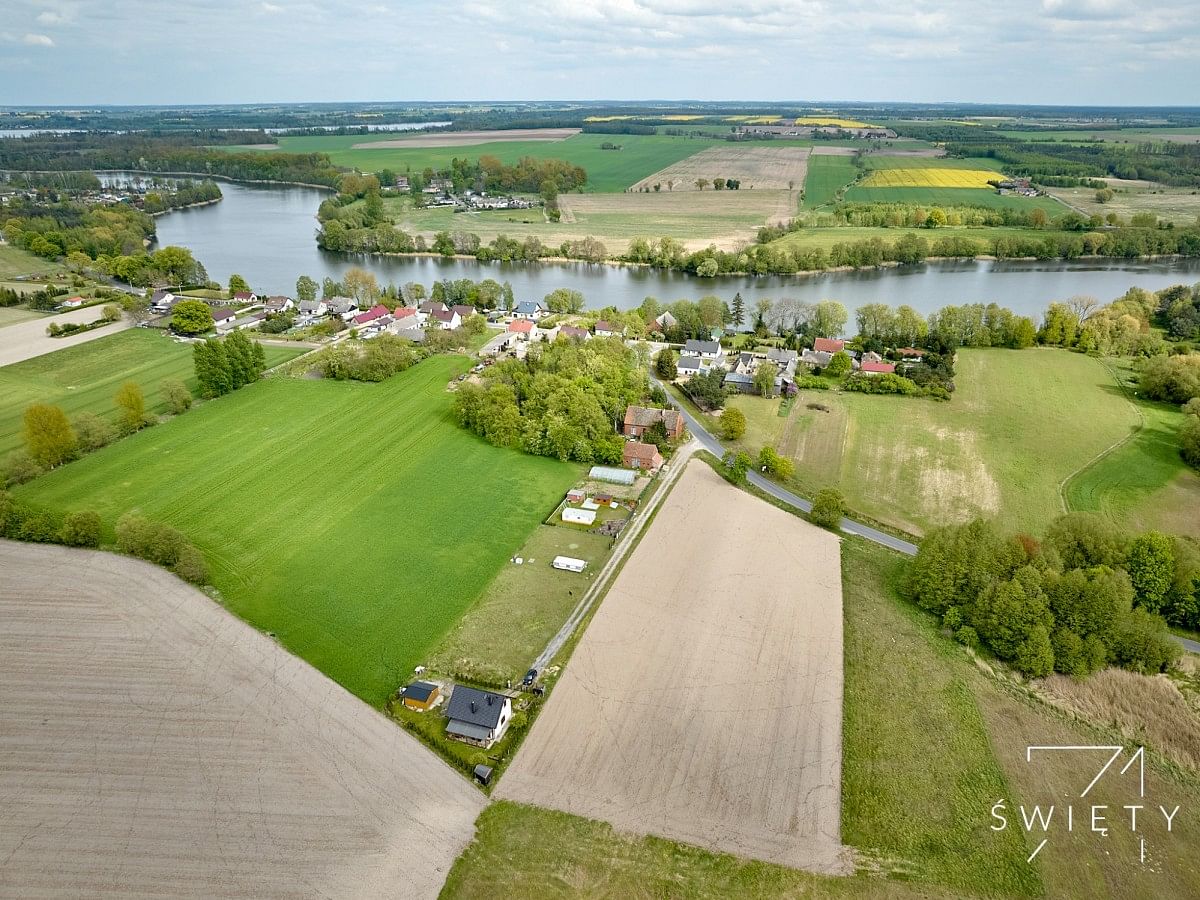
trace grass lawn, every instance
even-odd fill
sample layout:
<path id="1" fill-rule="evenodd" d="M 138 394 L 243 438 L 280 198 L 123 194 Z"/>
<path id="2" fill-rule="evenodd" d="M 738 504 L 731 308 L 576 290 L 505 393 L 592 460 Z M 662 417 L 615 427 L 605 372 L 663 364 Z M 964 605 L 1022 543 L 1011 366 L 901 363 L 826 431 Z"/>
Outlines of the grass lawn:
<path id="1" fill-rule="evenodd" d="M 506 164 L 513 164 L 523 157 L 542 159 L 563 159 L 583 167 L 588 173 L 587 191 L 619 192 L 647 176 L 709 146 L 725 143 L 716 139 L 649 135 L 580 134 L 561 141 L 503 141 L 464 146 L 363 149 L 353 149 L 353 145 L 380 140 L 398 140 L 394 134 L 367 137 L 362 135 L 288 136 L 279 138 L 281 151 L 301 153 L 327 152 L 335 164 L 355 167 L 370 173 L 388 167 L 398 173 L 445 167 L 455 158 L 476 159 L 484 155 L 494 156 Z M 620 144 L 621 150 L 602 150 L 602 143 Z"/>
<path id="2" fill-rule="evenodd" d="M 32 310 L 22 306 L 17 306 L 13 307 L 0 307 L 0 327 L 40 318 L 50 315 L 46 312 L 36 310 Z"/>
<path id="3" fill-rule="evenodd" d="M 23 275 L 57 273 L 64 271 L 64 267 L 59 263 L 36 256 L 16 247 L 6 244 L 0 244 L 0 280 Z"/>
<path id="4" fill-rule="evenodd" d="M 963 521 L 979 515 L 995 517 L 1003 529 L 1041 532 L 1049 521 L 1063 511 L 1059 488 L 1063 480 L 1130 432 L 1137 419 L 1103 365 L 1095 359 L 1061 350 L 970 349 L 959 351 L 957 390 L 949 402 L 802 390 L 781 433 L 770 417 L 751 416 L 744 443 L 755 449 L 770 441 L 796 461 L 796 486 L 809 495 L 824 486 L 839 486 L 852 508 L 887 525 L 918 534 L 940 524 Z M 739 403 L 778 406 L 779 401 L 746 396 Z M 761 420 L 772 426 L 759 435 L 751 430 Z M 828 411 L 808 408 L 810 403 L 823 404 Z"/>
<path id="5" fill-rule="evenodd" d="M 841 156 L 814 155 L 809 158 L 804 194 L 804 209 L 814 209 L 832 202 L 836 193 L 855 179 L 859 171 L 855 166 L 853 157 Z"/>
<path id="6" fill-rule="evenodd" d="M 140 385 L 146 396 L 148 410 L 153 413 L 166 413 L 167 409 L 160 387 L 168 379 L 182 379 L 194 392 L 196 388 L 191 346 L 178 343 L 158 333 L 143 329 L 130 329 L 118 333 L 0 368 L 0 459 L 21 446 L 22 415 L 26 407 L 35 402 L 47 402 L 61 406 L 69 416 L 85 411 L 108 417 L 116 410 L 113 398 L 122 384 L 131 380 Z M 296 348 L 264 345 L 268 366 L 276 365 L 305 351 Z"/>
<path id="7" fill-rule="evenodd" d="M 610 537 L 554 525 L 540 525 L 530 534 L 524 545 L 515 553 L 524 559 L 522 566 L 506 563 L 476 602 L 428 658 L 428 665 L 438 672 L 495 683 L 519 679 L 565 621 L 607 561 L 614 541 Z M 554 570 L 549 562 L 559 554 L 587 560 L 588 566 L 583 574 Z"/>
<path id="8" fill-rule="evenodd" d="M 1064 488 L 1071 509 L 1099 511 L 1135 529 L 1154 529 L 1200 537 L 1200 474 L 1186 465 L 1180 456 L 1178 434 L 1184 416 L 1177 405 L 1134 399 L 1131 395 L 1129 401 L 1143 424 L 1129 440 L 1073 477 Z M 1111 366 L 1116 377 L 1129 380 L 1132 374 L 1129 360 L 1121 360 Z"/>
<path id="9" fill-rule="evenodd" d="M 57 510 L 95 508 L 109 525 L 130 508 L 179 527 L 200 547 L 211 565 L 213 583 L 230 609 L 257 627 L 273 631 L 285 646 L 373 705 L 380 706 L 480 594 L 579 475 L 579 466 L 494 448 L 455 425 L 445 384 L 470 363 L 462 357 L 435 357 L 379 385 L 276 378 L 257 383 L 59 469 L 19 489 L 24 498 Z"/>

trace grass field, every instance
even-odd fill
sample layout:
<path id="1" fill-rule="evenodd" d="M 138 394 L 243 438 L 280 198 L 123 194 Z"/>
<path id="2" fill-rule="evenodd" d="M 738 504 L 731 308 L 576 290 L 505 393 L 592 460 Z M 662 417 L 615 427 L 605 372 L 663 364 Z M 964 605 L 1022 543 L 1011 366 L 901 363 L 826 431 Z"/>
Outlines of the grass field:
<path id="1" fill-rule="evenodd" d="M 821 155 L 814 155 L 809 159 L 804 191 L 804 208 L 813 209 L 832 203 L 837 192 L 853 181 L 858 174 L 858 169 L 854 166 L 853 157 Z"/>
<path id="2" fill-rule="evenodd" d="M 729 250 L 739 241 L 754 241 L 758 229 L 769 222 L 794 215 L 794 194 L 787 191 L 664 191 L 657 193 L 564 194 L 559 197 L 563 218 L 560 223 L 547 223 L 541 209 L 456 213 L 450 208 L 413 209 L 406 199 L 386 198 L 385 209 L 399 228 L 429 236 L 439 231 L 462 230 L 478 234 L 485 243 L 502 234 L 518 238 L 533 234 L 552 248 L 566 241 L 592 236 L 604 242 L 610 254 L 624 253 L 631 238 L 670 236 L 698 248 L 712 243 Z"/>
<path id="3" fill-rule="evenodd" d="M 880 396 L 801 391 L 782 430 L 766 432 L 761 438 L 748 430 L 745 443 L 756 449 L 769 441 L 796 460 L 796 485 L 810 493 L 826 485 L 840 486 L 854 509 L 888 525 L 918 534 L 938 524 L 963 521 L 978 515 L 995 517 L 1003 529 L 1040 533 L 1048 522 L 1063 511 L 1058 485 L 1069 475 L 1129 434 L 1137 419 L 1104 366 L 1093 358 L 1060 350 L 969 349 L 959 351 L 957 390 L 949 403 Z M 747 396 L 735 401 L 778 406 L 778 402 Z M 829 412 L 808 408 L 809 402 L 825 405 Z M 756 415 L 749 422 L 751 427 L 764 418 Z"/>
<path id="4" fill-rule="evenodd" d="M 26 499 L 59 510 L 95 508 L 109 525 L 130 508 L 177 526 L 200 547 L 211 565 L 213 582 L 231 609 L 259 628 L 271 630 L 291 650 L 373 705 L 380 706 L 479 595 L 576 478 L 579 467 L 492 447 L 455 425 L 445 384 L 469 364 L 463 358 L 435 357 L 379 385 L 278 378 L 255 384 L 59 469 L 19 489 Z"/>
<path id="5" fill-rule="evenodd" d="M 1063 492 L 1071 509 L 1099 511 L 1136 529 L 1158 529 L 1200 538 L 1200 474 L 1186 465 L 1180 456 L 1178 434 L 1184 415 L 1176 405 L 1129 398 L 1142 426 L 1127 441 L 1068 481 Z M 1131 374 L 1127 361 L 1121 366 L 1112 366 L 1115 377 L 1129 380 Z"/>
<path id="6" fill-rule="evenodd" d="M 0 307 L 0 328 L 4 326 L 46 317 L 48 313 L 17 306 L 19 307 Z"/>
<path id="7" fill-rule="evenodd" d="M 1114 213 L 1125 220 L 1138 213 L 1150 212 L 1169 222 L 1185 225 L 1193 225 L 1200 221 L 1200 189 L 1167 187 L 1143 181 L 1130 181 L 1110 178 L 1105 180 L 1114 191 L 1113 199 L 1103 204 L 1095 200 L 1096 190 L 1091 188 L 1049 188 L 1050 194 L 1087 215 L 1096 214 L 1103 216 Z"/>
<path id="8" fill-rule="evenodd" d="M 167 379 L 182 379 L 194 392 L 196 388 L 191 347 L 145 329 L 130 329 L 125 331 L 0 368 L 0 460 L 21 446 L 21 419 L 26 406 L 36 402 L 47 402 L 61 406 L 69 416 L 85 411 L 111 418 L 115 410 L 113 398 L 120 386 L 127 381 L 138 383 L 146 394 L 148 412 L 163 413 L 168 409 L 159 387 Z M 267 366 L 274 366 L 305 351 L 301 349 L 264 344 Z"/>
<path id="9" fill-rule="evenodd" d="M 354 149 L 354 144 L 395 142 L 395 135 L 384 134 L 376 141 L 362 135 L 298 136 L 280 138 L 280 150 L 299 153 L 327 152 L 335 164 L 373 172 L 387 167 L 399 173 L 422 170 L 427 167 L 445 168 L 454 157 L 475 159 L 483 155 L 493 155 L 508 165 L 526 156 L 542 159 L 559 158 L 581 166 L 588 172 L 587 190 L 594 192 L 622 191 L 647 176 L 707 147 L 727 143 L 716 139 L 679 137 L 660 135 L 625 135 L 579 134 L 564 141 L 518 141 L 486 142 L 466 146 L 405 148 L 395 147 Z M 603 143 L 620 144 L 621 150 L 601 150 Z"/>
<path id="10" fill-rule="evenodd" d="M 6 244 L 0 244 L 0 280 L 28 274 L 45 274 L 62 272 L 64 268 L 61 264 L 36 256 L 16 247 Z"/>

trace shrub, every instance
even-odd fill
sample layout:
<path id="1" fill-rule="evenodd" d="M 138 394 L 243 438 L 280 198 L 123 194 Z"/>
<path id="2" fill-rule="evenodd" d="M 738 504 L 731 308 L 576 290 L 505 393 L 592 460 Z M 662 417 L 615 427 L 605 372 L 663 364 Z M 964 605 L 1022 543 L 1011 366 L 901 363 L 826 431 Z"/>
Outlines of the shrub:
<path id="1" fill-rule="evenodd" d="M 54 543 L 58 536 L 59 530 L 52 516 L 46 511 L 25 509 L 22 514 L 20 523 L 16 530 L 16 536 L 19 540 L 42 543 Z"/>
<path id="2" fill-rule="evenodd" d="M 171 379 L 162 383 L 162 391 L 173 414 L 180 415 L 189 409 L 193 401 L 192 393 L 182 381 L 177 379 Z"/>
<path id="3" fill-rule="evenodd" d="M 844 382 L 843 387 L 847 391 L 871 394 L 891 394 L 909 396 L 917 395 L 923 393 L 922 389 L 910 379 L 891 373 L 883 373 L 875 375 L 856 374 Z M 949 399 L 949 394 L 945 392 L 943 399 Z"/>
<path id="4" fill-rule="evenodd" d="M 118 546 L 121 551 L 166 567 L 172 567 L 177 563 L 186 541 L 181 533 L 169 525 L 151 522 L 142 517 L 132 513 L 127 513 L 118 520 L 115 528 Z"/>
<path id="5" fill-rule="evenodd" d="M 846 504 L 843 496 L 838 490 L 831 488 L 824 488 L 818 492 L 813 502 L 810 518 L 815 524 L 827 528 L 837 530 L 841 520 L 846 514 Z"/>
<path id="6" fill-rule="evenodd" d="M 831 386 L 830 382 L 822 378 L 815 375 L 803 375 L 795 381 L 795 385 L 798 389 L 821 390 L 829 390 Z"/>
<path id="7" fill-rule="evenodd" d="M 135 432 L 148 424 L 143 391 L 137 383 L 131 381 L 123 384 L 116 394 L 114 399 L 118 408 L 121 427 L 127 433 Z"/>
<path id="8" fill-rule="evenodd" d="M 99 516 L 96 512 L 88 510 L 70 513 L 65 518 L 60 533 L 60 541 L 68 546 L 83 547 L 98 547 L 100 540 L 102 523 Z"/>
<path id="9" fill-rule="evenodd" d="M 205 584 L 208 580 L 209 574 L 206 562 L 203 556 L 195 546 L 189 543 L 183 545 L 180 549 L 174 567 L 176 574 L 184 580 L 194 584 Z"/>
<path id="10" fill-rule="evenodd" d="M 955 632 L 955 638 L 959 643 L 964 645 L 973 649 L 977 648 L 979 644 L 979 639 L 975 629 L 970 626 L 963 626 Z"/>
<path id="11" fill-rule="evenodd" d="M 11 453 L 8 458 L 4 473 L 4 482 L 6 486 L 11 486 L 25 483 L 39 476 L 44 473 L 45 468 L 26 451 L 19 450 Z"/>
<path id="12" fill-rule="evenodd" d="M 28 452 L 38 463 L 47 468 L 53 468 L 74 458 L 77 451 L 78 442 L 77 437 L 62 409 L 55 405 L 36 403 L 25 409 L 23 416 L 23 436 Z"/>
<path id="13" fill-rule="evenodd" d="M 844 351 L 838 351 L 833 355 L 824 371 L 830 376 L 836 378 L 841 378 L 847 375 L 852 371 L 853 363 L 850 356 Z"/>
<path id="14" fill-rule="evenodd" d="M 117 429 L 111 422 L 93 413 L 87 412 L 81 412 L 73 419 L 72 424 L 78 439 L 79 448 L 84 452 L 91 452 L 101 448 L 117 438 Z"/>
<path id="15" fill-rule="evenodd" d="M 746 432 L 746 417 L 739 408 L 725 408 L 719 418 L 719 425 L 722 437 L 727 440 L 739 440 Z"/>

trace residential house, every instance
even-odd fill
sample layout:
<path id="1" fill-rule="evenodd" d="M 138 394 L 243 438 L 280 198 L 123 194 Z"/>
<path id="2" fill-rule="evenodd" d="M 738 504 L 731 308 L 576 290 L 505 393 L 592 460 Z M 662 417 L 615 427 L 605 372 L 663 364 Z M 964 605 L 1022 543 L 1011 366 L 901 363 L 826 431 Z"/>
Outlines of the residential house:
<path id="1" fill-rule="evenodd" d="M 424 330 L 416 326 L 415 320 L 411 326 L 407 326 L 399 328 L 394 328 L 394 332 L 397 337 L 416 343 L 423 343 L 426 337 Z"/>
<path id="2" fill-rule="evenodd" d="M 684 378 L 704 372 L 708 372 L 714 365 L 713 361 L 697 356 L 681 356 L 678 361 L 677 366 L 678 377 Z"/>
<path id="3" fill-rule="evenodd" d="M 58 304 L 59 308 L 68 309 L 73 309 L 83 307 L 87 301 L 83 298 L 79 296 L 74 296 L 66 300 L 65 300 Z"/>
<path id="4" fill-rule="evenodd" d="M 394 319 L 389 313 L 367 322 L 363 325 L 358 327 L 358 336 L 363 339 L 367 339 L 379 336 L 380 334 L 393 331 Z"/>
<path id="5" fill-rule="evenodd" d="M 327 310 L 327 305 L 324 300 L 313 300 L 311 301 L 302 301 L 298 304 L 297 311 L 297 323 L 303 325 L 311 324 L 324 317 Z"/>
<path id="6" fill-rule="evenodd" d="M 755 390 L 755 383 L 754 378 L 750 373 L 735 371 L 728 372 L 725 376 L 724 381 L 725 387 L 735 389 L 742 393 L 753 393 Z"/>
<path id="7" fill-rule="evenodd" d="M 711 363 L 721 357 L 721 349 L 718 341 L 706 341 L 694 339 L 688 339 L 681 351 L 681 357 L 698 357 Z"/>
<path id="8" fill-rule="evenodd" d="M 400 175 L 396 177 L 395 186 L 397 190 L 406 191 L 410 190 L 410 183 L 407 175 Z"/>
<path id="9" fill-rule="evenodd" d="M 504 736 L 512 717 L 512 704 L 508 697 L 493 692 L 480 690 L 463 685 L 456 685 L 453 690 L 447 709 L 447 734 L 455 739 L 487 749 Z"/>
<path id="10" fill-rule="evenodd" d="M 443 311 L 434 311 L 430 317 L 436 327 L 442 330 L 453 330 L 459 327 L 462 321 L 458 313 L 452 309 L 447 309 Z"/>
<path id="11" fill-rule="evenodd" d="M 624 332 L 623 329 L 605 320 L 599 320 L 595 323 L 594 332 L 597 337 L 602 337 L 623 336 Z"/>
<path id="12" fill-rule="evenodd" d="M 548 328 L 541 326 L 537 328 L 538 337 L 545 342 L 551 342 L 555 341 L 560 333 L 561 326 L 555 325 Z"/>
<path id="13" fill-rule="evenodd" d="M 860 371 L 864 374 L 868 375 L 891 374 L 895 372 L 895 365 L 891 363 L 864 361 L 861 365 Z"/>
<path id="14" fill-rule="evenodd" d="M 915 359 L 919 360 L 924 356 L 925 351 L 920 349 L 909 347 L 902 348 L 899 348 L 898 353 L 903 359 Z"/>
<path id="15" fill-rule="evenodd" d="M 418 303 L 418 311 L 430 316 L 435 312 L 444 312 L 449 309 L 443 302 L 439 301 L 426 300 Z"/>
<path id="16" fill-rule="evenodd" d="M 435 683 L 423 681 L 417 681 L 404 688 L 401 692 L 401 700 L 404 707 L 417 711 L 426 711 L 434 707 L 441 696 L 439 686 Z"/>
<path id="17" fill-rule="evenodd" d="M 814 345 L 813 350 L 832 354 L 843 351 L 845 347 L 845 341 L 839 339 L 819 338 L 814 339 Z"/>
<path id="18" fill-rule="evenodd" d="M 789 379 L 794 375 L 799 359 L 798 351 L 776 348 L 769 351 L 766 356 L 767 361 L 774 363 L 779 369 L 781 374 Z"/>
<path id="19" fill-rule="evenodd" d="M 223 330 L 229 331 L 236 330 L 243 330 L 255 328 L 263 321 L 267 318 L 267 313 L 261 310 L 249 314 L 246 316 L 226 323 Z"/>
<path id="20" fill-rule="evenodd" d="M 878 363 L 883 361 L 883 357 L 879 354 L 873 351 L 865 351 L 861 356 L 861 363 Z"/>
<path id="21" fill-rule="evenodd" d="M 157 313 L 167 313 L 180 299 L 168 291 L 159 289 L 153 292 L 150 302 L 150 311 Z"/>
<path id="22" fill-rule="evenodd" d="M 623 432 L 627 436 L 637 438 L 645 434 L 647 430 L 656 423 L 661 422 L 665 428 L 668 438 L 673 440 L 681 437 L 684 429 L 684 423 L 682 415 L 676 409 L 664 409 L 646 408 L 630 405 L 625 412 Z"/>
<path id="23" fill-rule="evenodd" d="M 381 304 L 377 304 L 367 311 L 354 316 L 350 320 L 353 327 L 361 328 L 385 316 L 390 316 L 390 310 L 385 306 Z"/>
<path id="24" fill-rule="evenodd" d="M 629 468 L 654 472 L 663 465 L 663 459 L 656 445 L 643 443 L 636 441 L 631 441 L 624 444 L 622 457 L 623 465 Z"/>
<path id="25" fill-rule="evenodd" d="M 393 330 L 397 332 L 411 330 L 421 330 L 421 324 L 415 308 L 402 307 L 395 309 L 394 318 Z"/>
<path id="26" fill-rule="evenodd" d="M 588 340 L 593 335 L 585 328 L 569 325 L 563 325 L 558 330 L 558 336 L 567 339 L 584 341 Z"/>
<path id="27" fill-rule="evenodd" d="M 740 352 L 731 372 L 731 374 L 737 374 L 752 375 L 761 361 L 761 358 L 752 353 L 746 352 Z"/>
<path id="28" fill-rule="evenodd" d="M 533 321 L 528 319 L 515 319 L 508 324 L 507 328 L 507 332 L 517 334 L 527 341 L 536 338 L 537 328 Z"/>
<path id="29" fill-rule="evenodd" d="M 669 330 L 677 326 L 677 321 L 671 313 L 665 311 L 653 320 L 648 327 L 648 331 L 654 333 L 664 334 Z"/>
<path id="30" fill-rule="evenodd" d="M 828 366 L 833 356 L 832 352 L 817 350 L 809 350 L 805 349 L 800 356 L 800 362 L 811 367 L 822 368 Z"/>
<path id="31" fill-rule="evenodd" d="M 512 314 L 514 318 L 536 321 L 546 317 L 550 313 L 545 305 L 540 301 L 525 300 L 519 302 L 513 307 Z"/>
<path id="32" fill-rule="evenodd" d="M 357 302 L 351 298 L 343 297 L 335 297 L 327 301 L 327 310 L 330 315 L 339 317 L 344 321 L 348 321 L 360 311 Z"/>
<path id="33" fill-rule="evenodd" d="M 215 326 L 219 329 L 228 324 L 233 322 L 236 317 L 236 312 L 232 309 L 226 308 L 212 310 L 212 316 Z"/>
<path id="34" fill-rule="evenodd" d="M 231 299 L 238 304 L 250 304 L 257 303 L 259 298 L 255 293 L 248 291 L 235 292 Z"/>
<path id="35" fill-rule="evenodd" d="M 270 314 L 277 314 L 295 308 L 295 302 L 292 298 L 277 295 L 267 298 L 263 305 L 265 310 Z"/>
<path id="36" fill-rule="evenodd" d="M 465 321 L 469 317 L 477 313 L 475 306 L 464 304 L 456 304 L 449 308 L 458 315 L 461 321 Z"/>

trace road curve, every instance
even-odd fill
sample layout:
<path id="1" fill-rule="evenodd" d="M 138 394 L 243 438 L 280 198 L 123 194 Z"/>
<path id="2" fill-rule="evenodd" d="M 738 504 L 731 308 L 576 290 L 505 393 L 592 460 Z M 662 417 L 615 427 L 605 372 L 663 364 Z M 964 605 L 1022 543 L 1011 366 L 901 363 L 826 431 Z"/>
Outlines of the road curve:
<path id="1" fill-rule="evenodd" d="M 844 532 L 856 535 L 909 556 L 914 556 L 918 549 L 916 545 L 864 524 L 843 517 L 839 528 Z M 756 471 L 752 470 L 747 473 L 747 481 L 773 497 L 806 513 L 811 510 L 811 502 L 765 478 Z M 663 387 L 672 405 L 682 414 L 689 429 L 700 445 L 720 459 L 726 450 L 701 422 L 671 396 Z M 652 382 L 660 387 L 664 386 L 655 378 L 651 377 Z"/>

